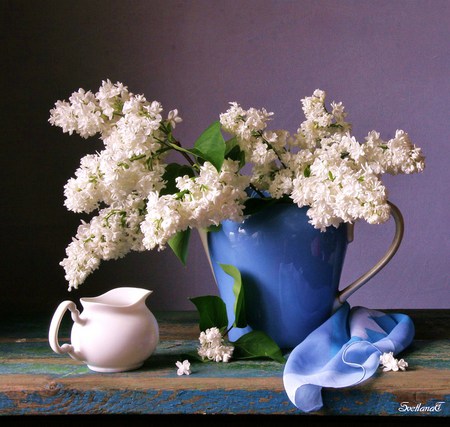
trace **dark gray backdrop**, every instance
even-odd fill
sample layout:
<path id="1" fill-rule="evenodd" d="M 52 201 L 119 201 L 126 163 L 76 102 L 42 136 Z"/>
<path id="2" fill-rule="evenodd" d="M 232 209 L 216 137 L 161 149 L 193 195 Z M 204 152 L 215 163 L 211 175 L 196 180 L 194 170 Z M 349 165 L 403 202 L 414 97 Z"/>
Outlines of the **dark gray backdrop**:
<path id="1" fill-rule="evenodd" d="M 1 312 L 51 313 L 61 300 L 96 295 L 118 285 L 144 286 L 155 291 L 148 304 L 155 310 L 193 308 L 187 297 L 216 292 L 208 264 L 195 235 L 192 244 L 187 268 L 182 266 L 170 252 L 132 254 L 121 260 L 104 263 L 79 290 L 69 294 L 59 262 L 82 217 L 63 208 L 63 186 L 78 166 L 80 157 L 99 148 L 98 142 L 67 136 L 47 123 L 48 112 L 56 100 L 67 98 L 80 87 L 97 91 L 102 79 L 124 82 L 134 92 L 162 102 L 166 111 L 177 107 L 184 120 L 176 134 L 189 147 L 203 129 L 227 109 L 228 101 L 236 101 L 247 107 L 264 107 L 275 113 L 274 127 L 295 131 L 302 118 L 299 100 L 317 88 L 326 89 L 329 100 L 344 101 L 358 139 L 374 128 L 390 139 L 398 128 L 406 130 L 427 155 L 427 170 L 421 175 L 386 178 L 391 200 L 399 206 L 405 216 L 406 230 L 404 241 L 393 261 L 380 274 L 350 299 L 351 304 L 380 308 L 441 308 L 449 306 L 449 231 L 450 39 L 450 1 L 444 0 L 328 0 L 252 0 L 218 1 L 209 0 L 47 1 L 1 0 L 1 77 L 2 162 L 1 233 L 2 243 Z M 381 226 L 356 225 L 356 241 L 350 246 L 342 280 L 346 284 L 370 267 L 388 246 L 394 229 L 391 222 Z"/>

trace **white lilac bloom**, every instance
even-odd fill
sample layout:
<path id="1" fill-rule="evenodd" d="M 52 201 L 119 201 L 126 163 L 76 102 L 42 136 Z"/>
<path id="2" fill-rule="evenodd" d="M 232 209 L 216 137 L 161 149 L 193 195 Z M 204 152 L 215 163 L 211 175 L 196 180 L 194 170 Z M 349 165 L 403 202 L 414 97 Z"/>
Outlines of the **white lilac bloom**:
<path id="1" fill-rule="evenodd" d="M 168 123 L 171 125 L 172 129 L 174 129 L 175 128 L 177 124 L 182 122 L 182 118 L 178 115 L 178 109 L 174 109 L 174 110 L 169 111 L 167 118 Z"/>
<path id="2" fill-rule="evenodd" d="M 268 112 L 264 109 L 259 110 L 254 108 L 244 110 L 237 102 L 232 102 L 230 107 L 227 112 L 220 115 L 220 122 L 224 130 L 236 136 L 239 146 L 246 156 L 246 161 L 260 165 L 272 162 L 277 156 L 273 149 L 268 145 L 268 141 L 265 140 L 263 131 L 267 128 L 267 123 L 273 114 Z"/>
<path id="3" fill-rule="evenodd" d="M 147 211 L 145 218 L 140 225 L 141 230 L 143 234 L 143 244 L 147 249 L 151 250 L 155 248 L 159 250 L 163 250 L 169 239 L 178 232 L 186 229 L 188 225 L 186 218 L 183 217 L 183 213 L 181 207 L 181 202 L 171 195 L 165 195 L 160 197 L 157 192 L 150 192 L 147 199 L 146 211 Z"/>
<path id="4" fill-rule="evenodd" d="M 221 345 L 223 341 L 222 335 L 217 327 L 212 327 L 212 328 L 205 330 L 207 331 L 202 331 L 200 334 L 199 339 L 201 346 L 207 346 L 216 347 Z"/>
<path id="5" fill-rule="evenodd" d="M 101 261 L 121 258 L 131 251 L 141 251 L 145 249 L 142 244 L 143 237 L 140 230 L 140 225 L 143 220 L 142 213 L 144 206 L 142 201 L 131 196 L 123 204 L 101 209 L 98 215 L 93 217 L 89 223 L 82 221 L 75 237 L 66 249 L 66 258 L 59 264 L 65 268 L 66 279 L 69 283 L 69 289 L 76 288 L 85 281 L 86 277 L 99 267 Z"/>
<path id="6" fill-rule="evenodd" d="M 235 347 L 225 345 L 222 335 L 217 327 L 214 327 L 201 332 L 199 338 L 200 346 L 198 349 L 198 354 L 202 359 L 206 359 L 217 362 L 222 362 L 227 363 L 231 358 Z"/>
<path id="7" fill-rule="evenodd" d="M 71 135 L 78 130 L 77 122 L 77 118 L 74 113 L 69 102 L 65 101 L 57 101 L 54 108 L 50 110 L 50 114 L 49 123 L 53 125 L 61 128 L 64 133 L 68 133 Z"/>
<path id="8" fill-rule="evenodd" d="M 61 127 L 63 131 L 72 134 L 73 132 L 78 133 L 81 137 L 86 138 L 94 135 L 102 130 L 105 122 L 102 115 L 102 111 L 94 94 L 90 91 L 86 91 L 80 88 L 78 91 L 73 93 L 69 99 L 69 102 L 63 101 L 59 101 L 55 104 L 55 108 L 50 111 L 51 115 L 49 121 L 53 125 Z"/>
<path id="9" fill-rule="evenodd" d="M 344 132 L 350 130 L 350 125 L 344 121 L 345 115 L 342 105 L 334 104 L 332 113 L 328 112 L 325 106 L 326 92 L 316 89 L 312 96 L 302 99 L 302 107 L 306 120 L 301 123 L 297 131 L 297 138 L 302 148 L 315 148 L 322 139 L 326 138 L 335 133 Z"/>
<path id="10" fill-rule="evenodd" d="M 272 197 L 279 199 L 285 195 L 291 194 L 293 190 L 293 178 L 294 174 L 291 169 L 285 168 L 286 169 L 281 169 L 274 173 L 272 179 L 268 181 L 267 189 Z"/>
<path id="11" fill-rule="evenodd" d="M 177 371 L 177 375 L 180 376 L 185 375 L 189 375 L 191 374 L 190 363 L 188 360 L 184 360 L 183 362 L 177 361 L 176 363 Z"/>
<path id="12" fill-rule="evenodd" d="M 89 213 L 98 208 L 102 202 L 109 205 L 113 203 L 125 201 L 130 194 L 139 195 L 143 200 L 152 191 L 159 191 L 165 186 L 163 176 L 166 165 L 156 158 L 150 165 L 146 161 L 147 157 L 138 158 L 134 160 L 122 155 L 121 151 L 114 151 L 108 148 L 98 153 L 83 157 L 74 178 L 70 178 L 64 188 L 65 206 L 72 211 Z"/>
<path id="13" fill-rule="evenodd" d="M 64 204 L 68 210 L 75 212 L 84 212 L 88 213 L 98 208 L 99 204 L 103 197 L 102 178 L 102 173 L 100 170 L 99 155 L 87 155 L 80 160 L 80 166 L 75 173 L 75 178 L 70 178 L 64 188 L 65 201 Z"/>
<path id="14" fill-rule="evenodd" d="M 115 113 L 120 113 L 123 103 L 129 100 L 130 95 L 126 86 L 119 82 L 113 85 L 109 79 L 101 82 L 102 84 L 95 96 L 98 100 L 98 104 L 102 111 L 102 114 L 106 116 L 109 120 L 113 120 Z"/>
<path id="15" fill-rule="evenodd" d="M 180 192 L 175 194 L 159 196 L 157 192 L 151 192 L 148 197 L 147 206 L 147 212 L 144 222 L 140 225 L 144 236 L 143 243 L 147 249 L 157 248 L 160 250 L 164 249 L 169 239 L 179 232 L 191 228 L 207 228 L 213 225 L 219 225 L 222 220 L 229 219 L 238 221 L 243 218 L 244 201 L 247 197 L 245 190 L 249 182 L 248 178 L 238 173 L 238 162 L 225 160 L 220 173 L 211 163 L 206 162 L 200 168 L 198 177 L 183 176 L 176 179 L 176 184 Z"/>
<path id="16" fill-rule="evenodd" d="M 181 177 L 177 179 L 177 186 L 183 194 L 181 200 L 182 208 L 191 228 L 206 228 L 212 225 L 219 225 L 222 220 L 229 219 L 236 221 L 242 220 L 244 207 L 243 202 L 248 198 L 245 190 L 249 183 L 248 177 L 244 176 L 239 173 L 239 166 L 238 162 L 230 160 L 225 160 L 219 173 L 211 163 L 206 162 L 200 168 L 199 176 L 194 178 Z"/>
<path id="17" fill-rule="evenodd" d="M 290 200 L 300 207 L 307 207 L 307 214 L 313 227 L 324 231 L 331 226 L 338 227 L 342 222 L 351 223 L 362 219 L 372 224 L 382 223 L 391 216 L 386 189 L 381 179 L 383 174 L 409 174 L 423 171 L 425 164 L 422 151 L 412 143 L 408 134 L 402 130 L 397 130 L 394 137 L 385 141 L 376 130 L 370 132 L 361 144 L 351 133 L 351 126 L 346 120 L 347 114 L 342 103 L 331 102 L 329 110 L 325 105 L 326 93 L 319 89 L 300 101 L 305 119 L 292 135 L 286 130 L 271 130 L 267 127 L 274 114 L 265 109 L 243 108 L 236 101 L 219 117 L 222 130 L 232 135 L 240 151 L 240 161 L 225 158 L 219 171 L 210 161 L 198 160 L 194 151 L 184 149 L 171 133 L 182 120 L 177 109 L 170 110 L 164 119 L 162 104 L 132 93 L 122 83 L 105 80 L 96 93 L 80 89 L 72 94 L 68 101 L 57 101 L 50 113 L 49 122 L 70 134 L 76 133 L 85 139 L 97 133 L 105 148 L 81 158 L 79 167 L 64 187 L 65 205 L 69 210 L 79 213 L 98 213 L 88 222 L 82 222 L 73 241 L 66 250 L 67 258 L 62 261 L 70 288 L 78 286 L 104 260 L 120 257 L 132 250 L 164 249 L 171 238 L 179 232 L 195 228 L 207 228 L 228 219 L 238 221 L 243 220 L 248 186 L 276 199 Z M 168 166 L 165 161 L 172 149 L 189 158 L 190 173 L 167 177 Z M 228 351 L 211 354 L 206 355 L 224 360 L 229 357 Z"/>
<path id="18" fill-rule="evenodd" d="M 102 152 L 100 158 L 100 169 L 102 173 L 103 192 L 104 196 L 103 201 L 108 204 L 118 201 L 126 199 L 129 194 L 134 194 L 144 200 L 150 192 L 159 192 L 165 185 L 163 178 L 165 170 L 166 164 L 159 159 L 153 160 L 149 166 L 146 156 L 134 159 L 124 158 L 108 149 Z"/>
<path id="19" fill-rule="evenodd" d="M 398 360 L 394 358 L 393 352 L 387 352 L 380 355 L 380 364 L 383 369 L 384 372 L 392 371 L 396 372 L 400 370 L 405 371 L 408 366 L 408 363 L 402 359 Z"/>
<path id="20" fill-rule="evenodd" d="M 401 130 L 397 130 L 394 138 L 387 142 L 387 152 L 386 154 L 387 162 L 386 172 L 394 175 L 400 173 L 409 174 L 423 171 L 424 167 L 424 158 L 420 149 L 415 146 L 411 141 L 408 134 Z"/>
<path id="21" fill-rule="evenodd" d="M 117 131 L 121 139 L 129 157 L 136 156 L 150 152 L 155 153 L 161 146 L 155 137 L 155 133 L 159 136 L 159 129 L 162 119 L 161 113 L 162 109 L 161 104 L 155 101 L 149 103 L 144 97 L 139 95 L 131 98 L 123 104 L 123 116 L 118 121 L 116 125 Z"/>
<path id="22" fill-rule="evenodd" d="M 405 371 L 408 366 L 408 363 L 403 359 L 399 359 L 401 360 L 398 360 L 397 364 L 399 369 L 403 371 Z"/>

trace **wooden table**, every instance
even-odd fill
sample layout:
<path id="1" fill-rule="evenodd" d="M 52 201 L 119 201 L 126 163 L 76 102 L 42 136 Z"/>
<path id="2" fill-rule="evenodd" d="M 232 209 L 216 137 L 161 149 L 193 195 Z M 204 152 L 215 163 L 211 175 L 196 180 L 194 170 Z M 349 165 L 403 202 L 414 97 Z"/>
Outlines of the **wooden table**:
<path id="1" fill-rule="evenodd" d="M 190 376 L 177 376 L 175 362 L 187 358 L 187 354 L 196 350 L 198 337 L 197 314 L 190 312 L 156 313 L 160 328 L 160 343 L 156 351 L 139 370 L 124 373 L 106 374 L 92 372 L 86 366 L 66 356 L 54 354 L 48 345 L 47 335 L 50 318 L 43 321 L 14 319 L 0 325 L 0 415 L 93 414 L 267 414 L 304 415 L 290 403 L 284 390 L 282 380 L 283 365 L 269 360 L 234 361 L 227 364 L 195 361 L 190 357 L 192 372 Z M 406 372 L 380 372 L 363 384 L 345 389 L 327 389 L 323 390 L 324 408 L 313 415 L 362 415 L 369 416 L 382 415 L 436 417 L 447 417 L 450 413 L 450 351 L 449 330 L 450 310 L 393 310 L 411 315 L 416 325 L 416 340 L 401 356 L 410 364 Z M 70 319 L 67 315 L 60 332 L 60 342 L 64 342 L 70 331 Z M 424 411 L 423 407 L 433 407 L 441 401 L 440 411 Z M 405 412 L 399 411 L 403 403 L 413 410 Z"/>

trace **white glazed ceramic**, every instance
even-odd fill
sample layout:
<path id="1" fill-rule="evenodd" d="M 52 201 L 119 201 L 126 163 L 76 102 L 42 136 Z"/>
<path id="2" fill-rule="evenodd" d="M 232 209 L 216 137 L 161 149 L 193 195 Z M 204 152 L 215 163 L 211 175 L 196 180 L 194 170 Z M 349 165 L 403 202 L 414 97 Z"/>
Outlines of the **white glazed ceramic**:
<path id="1" fill-rule="evenodd" d="M 86 363 L 91 370 L 101 372 L 120 372 L 139 368 L 143 363 L 154 351 L 159 341 L 159 329 L 156 319 L 145 304 L 145 300 L 153 292 L 145 289 L 129 287 L 120 287 L 112 290 L 98 297 L 80 299 L 83 309 L 81 315 L 73 301 L 65 301 L 60 304 L 54 314 L 49 329 L 49 342 L 52 349 L 59 354 L 68 354 L 74 359 Z M 71 343 L 60 346 L 58 342 L 58 331 L 64 314 L 68 308 L 74 322 L 71 333 Z"/>

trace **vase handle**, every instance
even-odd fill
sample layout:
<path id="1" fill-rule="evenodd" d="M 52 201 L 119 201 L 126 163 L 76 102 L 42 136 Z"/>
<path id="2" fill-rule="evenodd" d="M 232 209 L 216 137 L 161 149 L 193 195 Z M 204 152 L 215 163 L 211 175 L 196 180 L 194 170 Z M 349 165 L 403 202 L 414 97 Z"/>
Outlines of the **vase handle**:
<path id="1" fill-rule="evenodd" d="M 333 312 L 339 308 L 352 294 L 366 283 L 382 269 L 390 261 L 397 251 L 403 238 L 404 228 L 404 223 L 402 215 L 399 209 L 392 203 L 388 201 L 395 224 L 395 234 L 391 244 L 384 256 L 378 261 L 376 265 L 348 286 L 339 292 L 333 306 Z"/>

